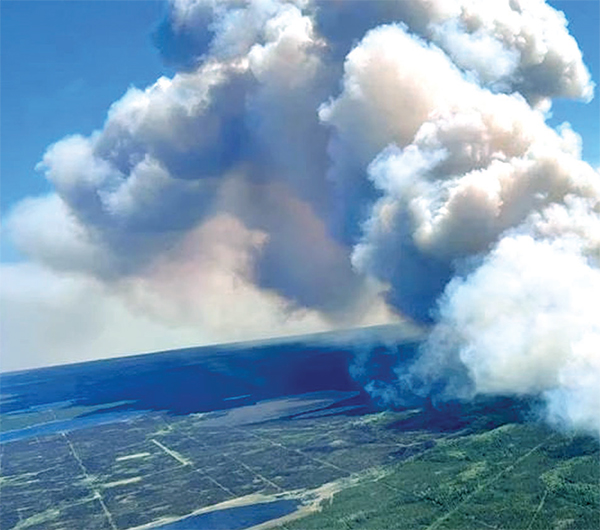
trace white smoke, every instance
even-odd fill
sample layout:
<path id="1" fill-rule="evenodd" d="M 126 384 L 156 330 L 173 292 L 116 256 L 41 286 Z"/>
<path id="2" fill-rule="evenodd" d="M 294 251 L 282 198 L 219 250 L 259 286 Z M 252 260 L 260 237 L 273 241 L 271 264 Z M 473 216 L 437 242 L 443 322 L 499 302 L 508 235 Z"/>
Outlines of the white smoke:
<path id="1" fill-rule="evenodd" d="M 581 158 L 581 140 L 567 123 L 555 131 L 545 123 L 554 97 L 592 99 L 594 86 L 563 15 L 540 0 L 439 0 L 344 2 L 301 0 L 172 0 L 169 17 L 156 38 L 163 53 L 181 71 L 144 89 L 132 88 L 109 109 L 104 126 L 89 136 L 70 136 L 49 147 L 38 167 L 55 186 L 53 195 L 23 200 L 8 216 L 2 228 L 34 263 L 5 268 L 3 284 L 3 363 L 10 368 L 220 340 L 229 340 L 398 321 L 408 318 L 434 325 L 420 357 L 402 377 L 441 391 L 448 398 L 487 394 L 544 396 L 550 421 L 592 431 L 599 431 L 600 178 Z M 50 361 L 30 352 L 43 348 L 19 338 L 42 336 L 53 356 Z M 40 277 L 60 303 L 31 295 Z M 71 342 L 67 341 L 73 321 L 86 321 Z M 117 326 L 122 331 L 106 340 L 105 330 Z M 46 321 L 39 307 L 53 307 Z"/>
<path id="2" fill-rule="evenodd" d="M 363 240 L 354 248 L 353 262 L 358 269 L 390 284 L 389 299 L 396 307 L 418 319 L 434 319 L 435 326 L 419 361 L 413 366 L 411 376 L 437 385 L 444 381 L 446 397 L 464 397 L 479 393 L 487 394 L 546 395 L 551 419 L 583 428 L 598 428 L 600 398 L 597 367 L 599 318 L 598 291 L 600 183 L 596 171 L 580 160 L 580 141 L 567 125 L 557 132 L 547 127 L 542 113 L 530 107 L 519 94 L 496 94 L 458 75 L 447 57 L 443 66 L 438 50 L 422 46 L 414 61 L 397 61 L 402 73 L 395 75 L 387 92 L 413 93 L 412 104 L 403 110 L 404 123 L 421 123 L 409 144 L 396 131 L 388 131 L 395 144 L 383 150 L 369 166 L 369 177 L 381 194 L 364 226 Z M 419 119 L 435 92 L 426 90 L 421 97 L 411 84 L 420 74 L 426 87 L 435 80 L 448 90 L 432 107 L 425 120 Z M 403 28 L 391 27 L 376 30 L 378 38 L 388 40 L 387 50 L 405 36 Z M 374 31 L 350 55 L 371 49 Z M 377 80 L 369 79 L 375 87 L 387 86 L 389 66 Z M 347 75 L 353 65 L 347 63 Z"/>

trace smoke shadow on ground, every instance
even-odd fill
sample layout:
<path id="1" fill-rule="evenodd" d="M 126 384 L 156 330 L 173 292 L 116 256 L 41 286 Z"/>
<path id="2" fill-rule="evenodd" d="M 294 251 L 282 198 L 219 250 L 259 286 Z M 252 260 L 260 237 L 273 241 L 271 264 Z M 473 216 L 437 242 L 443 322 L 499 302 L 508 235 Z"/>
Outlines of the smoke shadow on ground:
<path id="1" fill-rule="evenodd" d="M 437 433 L 442 432 L 468 434 L 493 429 L 509 423 L 523 423 L 537 419 L 536 411 L 540 406 L 540 401 L 533 399 L 502 397 L 478 397 L 468 402 L 452 401 L 439 403 L 431 398 L 425 398 L 424 406 L 408 416 L 387 426 L 391 429 L 402 431 L 423 431 Z"/>

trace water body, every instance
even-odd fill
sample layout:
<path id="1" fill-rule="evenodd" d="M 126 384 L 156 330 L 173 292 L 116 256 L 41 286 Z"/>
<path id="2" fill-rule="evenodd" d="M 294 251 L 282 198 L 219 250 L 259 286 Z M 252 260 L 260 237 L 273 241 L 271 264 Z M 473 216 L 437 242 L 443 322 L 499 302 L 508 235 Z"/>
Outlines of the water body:
<path id="1" fill-rule="evenodd" d="M 157 527 L 158 530 L 241 530 L 274 519 L 290 514 L 298 508 L 299 504 L 296 500 L 278 500 L 278 501 L 259 503 L 250 505 L 234 507 L 191 516 Z"/>
<path id="2" fill-rule="evenodd" d="M 116 422 L 124 421 L 144 415 L 144 411 L 130 411 L 128 412 L 113 412 L 94 415 L 82 416 L 71 419 L 53 421 L 13 430 L 0 433 L 0 443 L 24 440 L 36 437 L 47 436 L 100 425 Z"/>
<path id="3" fill-rule="evenodd" d="M 273 341 L 202 347 L 9 373 L 0 373 L 0 384 L 3 400 L 0 404 L 0 414 L 9 416 L 80 407 L 98 408 L 71 419 L 40 417 L 36 424 L 0 433 L 0 443 L 51 435 L 123 420 L 156 411 L 173 415 L 186 415 L 192 413 L 218 413 L 234 424 L 246 423 L 293 416 L 325 409 L 324 414 L 369 412 L 378 408 L 363 387 L 364 381 L 352 378 L 349 367 L 354 361 L 357 347 L 363 354 L 369 349 L 373 368 L 365 377 L 383 380 L 396 378 L 393 369 L 398 358 L 411 358 L 417 345 L 412 336 L 403 337 L 404 330 L 393 327 L 398 342 L 392 347 L 384 329 L 379 327 L 372 330 L 360 330 L 360 336 L 335 333 Z"/>
<path id="4" fill-rule="evenodd" d="M 0 374 L 2 393 L 10 399 L 0 404 L 2 414 L 38 409 L 50 403 L 69 401 L 75 406 L 94 406 L 121 402 L 112 411 L 134 410 L 161 411 L 181 415 L 234 408 L 284 396 L 324 391 L 359 392 L 355 405 L 368 403 L 370 399 L 362 383 L 351 376 L 349 366 L 353 363 L 357 348 L 370 351 L 372 370 L 364 374 L 367 379 L 390 380 L 396 377 L 393 368 L 399 359 L 413 357 L 416 342 L 400 336 L 394 346 L 389 346 L 388 337 L 377 327 L 370 336 L 363 329 L 361 338 L 335 333 L 314 337 L 301 337 L 264 343 L 245 343 L 217 346 L 210 346 L 38 369 L 29 371 Z"/>

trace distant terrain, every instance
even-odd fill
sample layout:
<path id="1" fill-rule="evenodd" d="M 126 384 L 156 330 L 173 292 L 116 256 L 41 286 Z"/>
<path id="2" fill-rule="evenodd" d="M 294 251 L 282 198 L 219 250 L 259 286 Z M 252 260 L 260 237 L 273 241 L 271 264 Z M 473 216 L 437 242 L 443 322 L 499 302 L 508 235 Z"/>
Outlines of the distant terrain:
<path id="1" fill-rule="evenodd" d="M 167 530 L 235 530 L 260 526 L 288 529 L 457 529 L 592 529 L 600 527 L 600 448 L 596 438 L 559 433 L 532 419 L 532 403 L 504 398 L 438 405 L 425 401 L 394 410 L 383 410 L 349 374 L 359 344 L 363 356 L 368 346 L 372 366 L 378 367 L 378 377 L 390 376 L 393 362 L 413 356 L 415 341 L 395 339 L 397 346 L 390 351 L 389 342 L 343 334 L 265 343 L 191 349 L 1 375 L 1 469 L 0 525 L 1 529 L 100 530 L 160 528 Z"/>

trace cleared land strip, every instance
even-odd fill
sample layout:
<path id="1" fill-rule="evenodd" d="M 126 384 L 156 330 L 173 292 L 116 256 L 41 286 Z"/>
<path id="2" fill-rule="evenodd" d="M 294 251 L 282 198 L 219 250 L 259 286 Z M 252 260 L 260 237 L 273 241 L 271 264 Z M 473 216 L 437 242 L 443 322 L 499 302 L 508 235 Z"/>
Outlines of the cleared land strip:
<path id="1" fill-rule="evenodd" d="M 526 530 L 530 530 L 534 523 L 537 516 L 541 510 L 544 504 L 549 491 L 550 490 L 546 489 L 536 509 L 533 514 L 531 519 L 526 529 Z"/>
<path id="2" fill-rule="evenodd" d="M 309 455 L 302 451 L 298 449 L 288 447 L 280 442 L 276 442 L 271 439 L 264 436 L 261 436 L 251 432 L 243 431 L 238 430 L 238 432 L 242 432 L 258 439 L 264 441 L 288 451 L 297 453 L 304 457 L 321 465 L 326 466 L 332 468 L 349 476 L 354 474 L 350 471 L 342 468 L 336 465 L 326 461 Z"/>
<path id="3" fill-rule="evenodd" d="M 285 490 L 247 465 L 236 458 L 227 453 L 221 453 L 221 457 L 222 456 L 242 467 L 248 471 L 257 478 L 281 492 L 284 492 Z M 197 443 L 203 447 L 210 447 L 206 443 L 202 442 L 196 438 L 189 435 L 186 435 L 187 438 Z M 203 473 L 210 478 L 215 482 L 218 482 L 211 477 L 207 473 Z M 222 488 L 226 489 L 223 485 Z"/>
<path id="4" fill-rule="evenodd" d="M 502 476 L 511 471 L 520 463 L 542 447 L 548 441 L 556 435 L 552 434 L 539 444 L 520 457 L 489 480 L 484 482 L 468 495 L 452 509 L 437 519 L 430 525 L 425 530 L 435 530 L 436 528 L 459 510 L 476 495 L 492 484 L 499 480 Z"/>
<path id="5" fill-rule="evenodd" d="M 149 440 L 157 446 L 167 454 L 179 462 L 184 466 L 191 466 L 192 462 L 184 457 L 176 451 L 170 449 L 155 439 Z"/>
<path id="6" fill-rule="evenodd" d="M 229 495 L 235 497 L 235 495 L 230 489 L 223 485 L 207 473 L 202 470 L 195 467 L 194 466 L 192 461 L 184 457 L 179 453 L 167 447 L 160 442 L 154 439 L 149 440 L 161 449 L 184 466 L 192 467 L 193 471 L 198 473 L 206 477 L 218 487 L 224 491 Z"/>
<path id="7" fill-rule="evenodd" d="M 212 482 L 218 487 L 224 491 L 229 495 L 234 498 L 236 497 L 236 494 L 231 490 L 222 484 L 207 473 L 204 471 L 200 469 L 195 469 L 194 471 L 204 476 Z"/>
<path id="8" fill-rule="evenodd" d="M 267 484 L 275 488 L 281 492 L 286 491 L 269 479 L 265 477 L 257 471 L 253 469 L 247 465 L 243 462 L 229 455 L 230 454 L 223 453 L 223 456 L 231 460 L 235 463 L 241 466 L 261 480 Z"/>
<path id="9" fill-rule="evenodd" d="M 91 486 L 93 483 L 93 478 L 88 473 L 86 468 L 70 440 L 64 431 L 60 433 L 68 445 L 72 455 L 77 462 L 84 476 L 90 485 L 87 487 L 92 491 L 94 498 L 98 500 L 101 507 L 112 529 L 113 530 L 118 530 L 111 513 L 110 512 L 107 507 L 102 496 L 98 490 Z"/>
<path id="10" fill-rule="evenodd" d="M 172 456 L 179 462 L 185 461 L 192 469 L 195 472 L 205 477 L 230 496 L 235 497 L 237 496 L 227 487 L 218 481 L 205 471 L 195 466 L 193 461 L 187 459 L 177 452 L 172 450 L 168 450 L 177 455 L 182 459 L 176 458 L 172 454 L 168 453 Z M 167 449 L 163 444 L 154 439 L 151 439 L 152 442 L 163 450 L 163 451 Z M 171 425 L 163 418 L 163 421 L 167 428 L 167 432 L 171 432 L 173 430 Z M 183 436 L 196 442 L 196 440 L 188 435 L 183 435 Z M 159 472 L 153 473 L 155 474 L 161 473 Z M 146 478 L 151 475 L 146 475 Z"/>

